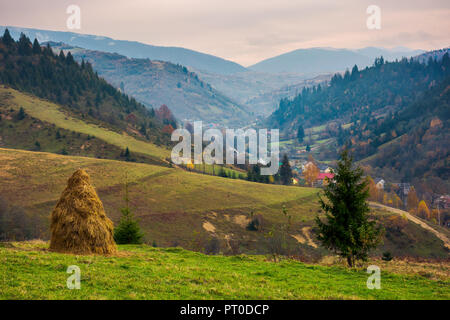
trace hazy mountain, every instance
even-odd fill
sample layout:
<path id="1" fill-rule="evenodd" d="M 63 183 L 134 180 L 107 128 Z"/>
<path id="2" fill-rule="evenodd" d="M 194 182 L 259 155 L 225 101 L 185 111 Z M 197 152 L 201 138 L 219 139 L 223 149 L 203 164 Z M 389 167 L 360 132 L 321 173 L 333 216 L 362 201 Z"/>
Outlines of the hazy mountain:
<path id="1" fill-rule="evenodd" d="M 438 60 L 441 60 L 445 53 L 449 53 L 450 55 L 450 47 L 445 48 L 426 52 L 421 54 L 413 58 L 421 62 L 428 62 L 428 61 L 430 58 Z"/>
<path id="2" fill-rule="evenodd" d="M 80 62 L 83 60 L 91 63 L 95 71 L 116 87 L 121 88 L 126 93 L 134 97 L 149 107 L 158 108 L 161 104 L 166 104 L 180 120 L 201 120 L 211 123 L 227 124 L 231 126 L 245 124 L 249 116 L 240 106 L 199 78 L 195 73 L 188 71 L 186 67 L 168 62 L 145 59 L 128 58 L 120 54 L 89 50 L 58 43 L 49 42 L 55 51 L 62 50 L 66 52 L 70 51 L 76 60 Z"/>
<path id="3" fill-rule="evenodd" d="M 36 37 L 39 42 L 48 41 L 62 42 L 70 45 L 88 49 L 121 54 L 133 58 L 148 58 L 152 60 L 161 60 L 192 67 L 197 69 L 220 74 L 229 74 L 246 70 L 244 67 L 238 64 L 215 56 L 179 47 L 171 47 L 155 46 L 133 41 L 117 40 L 107 37 L 81 34 L 69 32 L 53 31 L 27 28 L 13 27 L 8 26 L 9 31 L 14 38 L 18 39 L 22 31 L 26 35 L 32 40 Z M 0 31 L 2 35 L 6 26 L 0 26 Z"/>
<path id="4" fill-rule="evenodd" d="M 265 95 L 272 95 L 273 92 L 277 92 L 282 88 L 289 86 L 296 86 L 301 85 L 306 81 L 307 76 L 300 74 L 279 74 L 265 73 L 250 71 L 243 72 L 227 75 L 222 75 L 197 71 L 201 79 L 205 80 L 215 88 L 240 104 L 245 106 L 248 111 L 256 115 L 268 116 L 275 108 L 278 103 L 272 104 L 273 100 L 267 101 L 260 98 Z"/>
<path id="5" fill-rule="evenodd" d="M 323 48 L 316 48 L 300 49 L 267 59 L 249 67 L 249 69 L 260 72 L 281 73 L 294 73 L 315 74 L 341 71 L 352 68 L 356 64 L 360 68 L 372 65 L 375 58 L 382 56 L 387 60 L 394 60 L 398 58 L 413 56 L 424 52 L 419 50 L 412 50 L 405 48 L 389 49 L 370 47 L 355 50 L 345 49 Z"/>

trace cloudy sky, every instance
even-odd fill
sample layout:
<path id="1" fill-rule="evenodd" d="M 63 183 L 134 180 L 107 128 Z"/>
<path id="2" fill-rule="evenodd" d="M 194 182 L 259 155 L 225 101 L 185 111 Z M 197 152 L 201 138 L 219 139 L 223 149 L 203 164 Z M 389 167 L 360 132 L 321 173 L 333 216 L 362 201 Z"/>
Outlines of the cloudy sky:
<path id="1" fill-rule="evenodd" d="M 248 66 L 264 59 L 299 48 L 320 47 L 358 48 L 368 46 L 382 46 L 389 47 L 404 46 L 416 49 L 434 49 L 450 46 L 450 1 L 446 0 L 338 0 L 143 0 L 41 0 L 37 1 L 21 0 L 8 1 L 0 0 L 0 25 L 6 25 L 101 35 L 123 40 L 134 40 L 155 45 L 180 46 L 219 56 Z M 67 17 L 66 10 L 70 4 L 78 5 L 81 10 L 81 30 L 68 30 L 66 24 Z M 381 30 L 369 30 L 366 25 L 367 16 L 366 10 L 369 5 L 378 5 L 381 10 Z"/>

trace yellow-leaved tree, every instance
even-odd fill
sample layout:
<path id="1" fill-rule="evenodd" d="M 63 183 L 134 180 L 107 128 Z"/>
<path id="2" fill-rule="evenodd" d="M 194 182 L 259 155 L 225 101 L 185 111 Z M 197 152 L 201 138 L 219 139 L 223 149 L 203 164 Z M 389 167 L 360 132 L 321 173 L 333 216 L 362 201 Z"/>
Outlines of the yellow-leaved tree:
<path id="1" fill-rule="evenodd" d="M 425 219 L 430 219 L 431 217 L 430 212 L 426 203 L 424 200 L 421 200 L 419 203 L 417 211 L 418 216 L 419 216 Z"/>

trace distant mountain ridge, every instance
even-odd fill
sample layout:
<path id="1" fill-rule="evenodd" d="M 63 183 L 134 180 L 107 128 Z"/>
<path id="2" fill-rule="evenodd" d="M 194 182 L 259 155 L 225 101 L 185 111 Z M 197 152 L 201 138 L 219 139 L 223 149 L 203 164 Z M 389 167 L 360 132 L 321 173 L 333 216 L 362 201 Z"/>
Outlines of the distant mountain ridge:
<path id="1" fill-rule="evenodd" d="M 86 49 L 121 54 L 131 58 L 148 58 L 152 60 L 157 60 L 168 61 L 176 64 L 180 64 L 202 70 L 219 74 L 230 74 L 244 71 L 247 69 L 234 62 L 230 61 L 211 55 L 180 47 L 167 47 L 150 45 L 135 41 L 117 40 L 107 37 L 92 35 L 81 34 L 70 32 L 55 31 L 9 26 L 0 26 L 0 33 L 3 34 L 4 30 L 8 28 L 12 36 L 18 39 L 22 32 L 31 39 L 35 38 L 40 42 L 49 41 L 62 42 L 74 46 L 81 47 Z"/>
<path id="2" fill-rule="evenodd" d="M 95 71 L 116 87 L 137 99 L 149 107 L 157 108 L 165 103 L 179 120 L 186 120 L 195 121 L 200 120 L 210 123 L 217 123 L 221 125 L 238 126 L 244 124 L 249 117 L 248 113 L 236 103 L 213 88 L 207 83 L 199 79 L 196 73 L 190 72 L 186 67 L 168 62 L 145 59 L 128 58 L 120 54 L 89 50 L 60 43 L 48 42 L 57 53 L 62 49 L 65 53 L 70 52 L 78 62 L 85 61 L 91 63 Z"/>
<path id="3" fill-rule="evenodd" d="M 421 62 L 428 62 L 429 59 L 441 60 L 446 53 L 449 53 L 450 55 L 450 45 L 449 47 L 441 49 L 431 51 L 423 53 L 413 58 Z"/>
<path id="4" fill-rule="evenodd" d="M 300 49 L 267 59 L 249 67 L 250 70 L 262 72 L 275 73 L 301 73 L 315 75 L 322 73 L 341 71 L 352 68 L 355 64 L 360 68 L 372 65 L 375 58 L 382 56 L 387 60 L 394 60 L 417 55 L 425 52 L 421 50 L 411 50 L 406 48 L 390 49 L 371 47 L 353 50 L 349 49 L 321 48 L 316 48 Z"/>

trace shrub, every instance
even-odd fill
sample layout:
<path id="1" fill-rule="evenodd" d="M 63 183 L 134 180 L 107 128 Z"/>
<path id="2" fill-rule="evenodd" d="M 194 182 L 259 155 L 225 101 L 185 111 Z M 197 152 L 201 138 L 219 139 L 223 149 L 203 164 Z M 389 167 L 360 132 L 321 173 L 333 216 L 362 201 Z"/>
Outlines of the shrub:
<path id="1" fill-rule="evenodd" d="M 391 261 L 393 258 L 392 254 L 388 251 L 384 252 L 383 253 L 382 260 L 387 261 Z"/>
<path id="2" fill-rule="evenodd" d="M 260 215 L 256 215 L 255 217 L 254 215 L 246 227 L 247 230 L 250 231 L 259 231 L 262 226 L 262 218 Z"/>
<path id="3" fill-rule="evenodd" d="M 214 237 L 208 241 L 205 247 L 205 253 L 208 254 L 212 254 L 212 255 L 220 253 L 220 240 L 215 237 Z"/>

